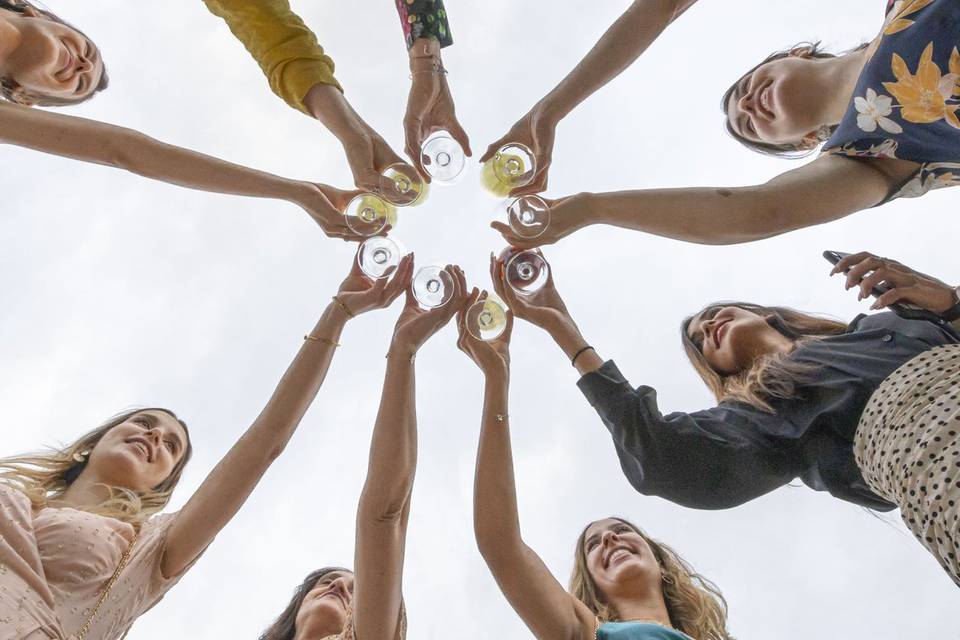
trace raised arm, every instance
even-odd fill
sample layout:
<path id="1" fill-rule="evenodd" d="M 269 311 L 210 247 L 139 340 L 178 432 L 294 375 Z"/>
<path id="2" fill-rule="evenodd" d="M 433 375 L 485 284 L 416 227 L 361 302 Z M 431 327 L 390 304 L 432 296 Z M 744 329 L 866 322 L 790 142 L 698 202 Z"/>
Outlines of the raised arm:
<path id="1" fill-rule="evenodd" d="M 465 277 L 459 267 L 448 266 L 447 270 L 455 284 L 454 296 L 443 306 L 427 311 L 422 311 L 409 288 L 406 295 L 406 305 L 397 322 L 387 356 L 387 366 L 381 400 L 372 438 L 366 479 L 359 502 L 356 525 L 354 619 L 357 637 L 366 640 L 392 640 L 396 639 L 402 596 L 402 578 L 406 535 L 417 456 L 417 436 L 414 364 L 416 353 L 426 340 L 449 321 L 465 300 Z"/>
<path id="2" fill-rule="evenodd" d="M 546 640 L 593 638 L 594 617 L 586 607 L 564 589 L 536 553 L 523 541 L 520 528 L 509 429 L 508 391 L 509 385 L 509 343 L 513 320 L 512 313 L 508 318 L 508 326 L 501 338 L 489 343 L 478 340 L 471 335 L 466 326 L 470 320 L 462 312 L 459 317 L 459 347 L 483 370 L 485 381 L 484 399 L 474 485 L 474 525 L 476 540 L 480 551 L 505 597 L 537 639 Z"/>
<path id="3" fill-rule="evenodd" d="M 526 247 L 550 244 L 584 227 L 594 224 L 607 224 L 689 242 L 714 245 L 735 244 L 763 239 L 798 229 L 828 222 L 879 204 L 888 194 L 893 184 L 913 171 L 913 167 L 886 160 L 863 161 L 837 156 L 822 156 L 807 164 L 782 174 L 761 185 L 726 188 L 717 187 L 654 189 L 576 195 L 551 201 L 551 223 L 543 234 L 533 240 L 516 237 L 504 223 L 495 222 L 491 224 L 514 246 Z"/>
<path id="4" fill-rule="evenodd" d="M 177 575 L 205 548 L 242 506 L 269 467 L 284 449 L 316 395 L 326 375 L 342 330 L 348 319 L 367 311 L 388 306 L 403 290 L 411 277 L 412 259 L 406 256 L 389 284 L 384 278 L 372 284 L 363 276 L 354 259 L 354 265 L 336 297 L 328 306 L 312 331 L 305 336 L 303 344 L 261 413 L 213 470 L 179 513 L 169 531 L 162 561 L 162 569 L 165 576 Z"/>
<path id="5" fill-rule="evenodd" d="M 318 223 L 329 236 L 357 239 L 345 224 L 341 213 L 327 195 L 335 200 L 346 197 L 346 193 L 312 183 L 288 179 L 232 163 L 184 148 L 160 142 L 138 131 L 97 121 L 0 102 L 0 143 L 15 145 L 55 155 L 118 168 L 149 178 L 192 189 L 242 196 L 282 199 L 299 205 Z"/>
<path id="6" fill-rule="evenodd" d="M 578 65 L 551 91 L 542 99 L 501 138 L 490 146 L 480 161 L 485 161 L 494 154 L 499 147 L 509 142 L 522 142 L 533 150 L 537 161 L 537 171 L 531 184 L 515 190 L 513 194 L 537 193 L 546 189 L 556 127 L 562 119 L 587 98 L 631 65 L 670 24 L 698 0 L 634 0 L 629 7 L 604 34 Z"/>

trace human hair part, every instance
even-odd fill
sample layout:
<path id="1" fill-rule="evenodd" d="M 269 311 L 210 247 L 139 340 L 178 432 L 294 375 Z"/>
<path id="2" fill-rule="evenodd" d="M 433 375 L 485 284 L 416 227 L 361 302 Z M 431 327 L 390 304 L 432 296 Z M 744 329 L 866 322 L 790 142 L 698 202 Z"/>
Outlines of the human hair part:
<path id="1" fill-rule="evenodd" d="M 29 96 L 29 103 L 23 106 L 38 106 L 45 107 L 68 106 L 80 104 L 90 100 L 98 93 L 107 89 L 109 85 L 109 76 L 104 62 L 100 79 L 95 89 L 86 96 L 75 98 L 58 98 L 47 96 Z M 29 7 L 45 18 L 75 31 L 88 40 L 93 41 L 82 31 L 50 11 L 42 8 L 27 0 L 0 0 L 0 10 L 6 10 L 21 14 Z M 0 81 L 0 98 L 18 104 L 24 104 L 23 100 L 18 99 L 17 92 L 20 88 L 12 78 L 2 77 Z"/>
<path id="2" fill-rule="evenodd" d="M 335 566 L 329 566 L 311 572 L 294 591 L 293 595 L 285 609 L 265 631 L 259 635 L 258 640 L 293 640 L 296 634 L 296 618 L 305 598 L 326 575 L 335 572 L 354 573 L 348 569 Z M 400 613 L 396 640 L 405 640 L 406 636 L 407 620 L 405 606 L 401 599 Z M 338 634 L 327 637 L 338 638 L 353 638 L 352 631 L 354 621 L 352 608 L 348 611 L 347 620 L 343 630 Z"/>
<path id="3" fill-rule="evenodd" d="M 671 624 L 674 628 L 697 640 L 734 640 L 727 630 L 728 606 L 718 587 L 708 579 L 699 574 L 672 548 L 650 537 L 633 523 L 618 517 L 610 517 L 627 526 L 644 539 L 651 549 L 661 569 L 661 587 Z M 619 621 L 619 615 L 596 584 L 588 568 L 585 546 L 586 533 L 594 523 L 589 523 L 577 538 L 574 567 L 569 586 L 570 593 L 588 607 L 601 623 Z"/>
<path id="4" fill-rule="evenodd" d="M 729 401 L 738 401 L 770 413 L 775 412 L 769 401 L 776 399 L 794 399 L 797 394 L 797 384 L 813 374 L 812 366 L 791 360 L 788 354 L 777 353 L 758 357 L 747 370 L 725 375 L 715 370 L 689 335 L 689 326 L 695 318 L 723 307 L 735 307 L 772 319 L 768 321 L 774 328 L 798 343 L 844 333 L 848 325 L 836 320 L 798 311 L 787 307 L 763 306 L 747 302 L 730 301 L 712 303 L 696 313 L 684 319 L 681 325 L 681 338 L 684 350 L 692 365 L 718 402 Z"/>
<path id="5" fill-rule="evenodd" d="M 725 127 L 729 135 L 746 147 L 754 151 L 765 155 L 791 159 L 797 159 L 805 157 L 814 152 L 817 147 L 807 148 L 791 143 L 776 144 L 750 140 L 739 133 L 731 126 L 729 115 L 729 105 L 730 99 L 737 87 L 744 78 L 752 74 L 761 67 L 771 62 L 787 58 L 792 56 L 813 59 L 836 58 L 838 55 L 825 51 L 821 46 L 821 41 L 801 42 L 787 49 L 770 54 L 761 62 L 739 77 L 724 93 L 721 102 L 721 109 L 724 116 Z M 831 136 L 837 126 L 829 127 Z M 867 45 L 862 45 L 855 50 Z M 803 50 L 802 54 L 796 53 Z"/>
<path id="6" fill-rule="evenodd" d="M 152 407 L 127 411 L 116 415 L 71 443 L 58 448 L 52 447 L 44 451 L 0 458 L 0 483 L 19 491 L 28 497 L 35 510 L 58 506 L 63 495 L 85 469 L 91 452 L 107 432 L 138 414 L 148 411 L 162 411 L 178 421 L 187 435 L 187 441 L 183 454 L 166 479 L 149 491 L 138 492 L 122 487 L 107 486 L 111 496 L 98 507 L 85 509 L 96 514 L 114 518 L 138 527 L 167 505 L 192 454 L 192 446 L 187 425 L 168 409 Z"/>

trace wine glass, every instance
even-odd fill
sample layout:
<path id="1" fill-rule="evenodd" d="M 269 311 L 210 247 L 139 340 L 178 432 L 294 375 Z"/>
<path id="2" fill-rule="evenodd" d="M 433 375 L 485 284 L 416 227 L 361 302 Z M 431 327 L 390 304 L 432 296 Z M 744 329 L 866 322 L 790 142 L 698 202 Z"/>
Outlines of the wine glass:
<path id="1" fill-rule="evenodd" d="M 452 299 L 455 289 L 453 277 L 440 265 L 429 265 L 421 268 L 416 272 L 412 281 L 412 288 L 414 296 L 421 307 L 426 310 L 442 306 Z"/>
<path id="2" fill-rule="evenodd" d="M 371 193 L 363 193 L 353 198 L 347 205 L 343 213 L 348 227 L 354 232 L 362 236 L 372 236 L 382 231 L 388 223 L 395 224 L 396 214 L 396 209 L 394 205 Z"/>
<path id="3" fill-rule="evenodd" d="M 481 182 L 486 189 L 493 194 L 500 197 L 506 197 L 513 189 L 530 184 L 536 171 L 535 157 L 530 149 L 521 143 L 509 143 L 504 145 L 482 167 Z"/>
<path id="4" fill-rule="evenodd" d="M 514 234 L 522 238 L 531 239 L 540 236 L 548 227 L 551 216 L 550 206 L 540 197 L 533 195 L 525 195 L 513 200 L 507 207 L 509 225 Z"/>
<path id="5" fill-rule="evenodd" d="M 501 255 L 501 259 L 505 262 L 505 278 L 508 284 L 519 294 L 530 295 L 543 288 L 549 277 L 549 266 L 539 249 L 521 250 L 509 246 Z"/>
<path id="6" fill-rule="evenodd" d="M 395 163 L 390 165 L 383 171 L 380 182 L 380 196 L 396 206 L 415 206 L 423 203 L 427 197 L 428 186 L 414 168 L 404 163 Z"/>
<path id="7" fill-rule="evenodd" d="M 425 141 L 421 150 L 421 162 L 426 172 L 437 182 L 452 184 L 460 177 L 466 165 L 466 157 L 461 145 L 444 130 L 430 135 Z"/>
<path id="8" fill-rule="evenodd" d="M 485 341 L 491 341 L 496 339 L 505 332 L 507 321 L 506 307 L 494 296 L 488 293 L 487 298 L 479 301 L 470 306 L 467 310 L 465 317 L 467 329 L 474 338 Z"/>
<path id="9" fill-rule="evenodd" d="M 375 280 L 386 277 L 390 269 L 397 267 L 404 253 L 403 249 L 399 242 L 384 236 L 374 236 L 366 240 L 361 244 L 357 258 L 361 271 L 369 278 Z"/>

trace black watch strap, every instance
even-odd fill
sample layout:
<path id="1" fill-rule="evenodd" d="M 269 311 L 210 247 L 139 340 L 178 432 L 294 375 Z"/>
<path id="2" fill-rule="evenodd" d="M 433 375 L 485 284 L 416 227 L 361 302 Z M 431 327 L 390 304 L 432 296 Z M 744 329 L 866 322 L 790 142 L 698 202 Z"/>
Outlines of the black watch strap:
<path id="1" fill-rule="evenodd" d="M 944 320 L 948 322 L 952 322 L 960 318 L 960 286 L 955 291 L 955 296 L 957 300 L 956 304 L 944 311 L 940 316 Z"/>

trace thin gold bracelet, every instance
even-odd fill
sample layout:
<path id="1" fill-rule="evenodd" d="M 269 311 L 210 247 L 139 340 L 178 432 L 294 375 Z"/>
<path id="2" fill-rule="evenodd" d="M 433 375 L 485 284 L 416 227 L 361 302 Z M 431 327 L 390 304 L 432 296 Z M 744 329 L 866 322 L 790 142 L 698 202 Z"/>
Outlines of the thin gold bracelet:
<path id="1" fill-rule="evenodd" d="M 340 343 L 328 338 L 319 337 L 308 334 L 304 336 L 304 341 L 315 341 L 320 343 L 327 344 L 337 347 L 341 346 Z"/>
<path id="2" fill-rule="evenodd" d="M 495 417 L 498 422 L 504 422 L 509 417 L 508 414 L 496 414 Z"/>
<path id="3" fill-rule="evenodd" d="M 355 318 L 355 314 L 346 306 L 346 304 L 341 301 L 338 296 L 334 295 L 332 299 L 343 312 L 351 319 Z"/>
<path id="4" fill-rule="evenodd" d="M 413 353 L 409 358 L 409 363 L 415 363 L 416 353 Z M 392 352 L 388 351 L 384 358 L 389 358 L 393 355 L 397 355 Z"/>

